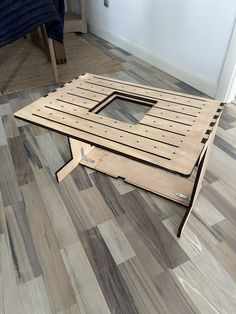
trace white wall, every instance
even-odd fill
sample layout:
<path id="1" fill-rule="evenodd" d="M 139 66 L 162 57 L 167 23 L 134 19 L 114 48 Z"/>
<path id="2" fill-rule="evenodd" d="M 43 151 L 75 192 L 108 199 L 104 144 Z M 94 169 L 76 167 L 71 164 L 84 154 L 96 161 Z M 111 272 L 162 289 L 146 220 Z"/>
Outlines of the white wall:
<path id="1" fill-rule="evenodd" d="M 114 0 L 110 0 L 110 8 L 103 7 L 103 0 L 87 0 L 88 4 L 88 20 L 91 31 L 129 51 L 193 86 L 212 96 L 215 95 L 218 83 L 230 41 L 236 17 L 236 0 L 230 0 Z"/>

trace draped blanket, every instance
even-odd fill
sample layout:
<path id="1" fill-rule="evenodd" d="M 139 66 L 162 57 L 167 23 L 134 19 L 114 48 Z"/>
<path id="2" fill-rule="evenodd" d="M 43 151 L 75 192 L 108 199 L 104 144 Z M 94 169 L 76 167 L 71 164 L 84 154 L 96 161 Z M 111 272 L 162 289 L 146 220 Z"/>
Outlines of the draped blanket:
<path id="1" fill-rule="evenodd" d="M 63 43 L 64 14 L 65 10 L 64 5 L 64 0 L 0 0 L 0 46 L 6 45 L 22 37 L 41 25 L 45 23 L 48 36 L 49 37 Z"/>

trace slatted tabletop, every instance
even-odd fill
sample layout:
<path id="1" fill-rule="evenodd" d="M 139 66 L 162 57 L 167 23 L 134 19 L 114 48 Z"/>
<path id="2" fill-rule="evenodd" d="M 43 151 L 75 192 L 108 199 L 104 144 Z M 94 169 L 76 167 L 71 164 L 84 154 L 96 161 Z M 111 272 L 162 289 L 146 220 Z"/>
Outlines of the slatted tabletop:
<path id="1" fill-rule="evenodd" d="M 217 101 L 149 87 L 89 74 L 85 74 L 15 113 L 15 117 L 61 133 L 65 135 L 115 152 L 184 176 L 190 175 L 204 147 L 204 142 L 214 126 L 223 106 Z M 149 112 L 136 124 L 131 124 L 99 115 L 99 111 L 117 97 L 150 106 Z"/>

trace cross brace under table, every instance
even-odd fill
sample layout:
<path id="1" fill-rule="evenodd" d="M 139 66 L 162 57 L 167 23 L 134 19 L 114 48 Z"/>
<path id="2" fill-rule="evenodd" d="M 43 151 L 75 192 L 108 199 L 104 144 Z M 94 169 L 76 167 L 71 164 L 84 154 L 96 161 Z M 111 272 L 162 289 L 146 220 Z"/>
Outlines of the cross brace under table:
<path id="1" fill-rule="evenodd" d="M 201 188 L 210 153 L 223 105 L 213 100 L 193 96 L 115 80 L 89 74 L 85 74 L 15 113 L 16 117 L 63 134 L 69 138 L 72 159 L 56 173 L 57 181 L 61 181 L 79 164 L 95 169 L 117 178 L 121 177 L 127 182 L 172 200 L 187 207 L 186 212 L 180 225 L 177 236 L 180 236 L 193 208 Z M 100 111 L 115 100 L 130 102 L 136 104 L 148 106 L 149 110 L 140 121 L 135 124 L 124 122 L 99 115 Z M 193 180 L 188 180 L 196 167 L 196 174 Z"/>

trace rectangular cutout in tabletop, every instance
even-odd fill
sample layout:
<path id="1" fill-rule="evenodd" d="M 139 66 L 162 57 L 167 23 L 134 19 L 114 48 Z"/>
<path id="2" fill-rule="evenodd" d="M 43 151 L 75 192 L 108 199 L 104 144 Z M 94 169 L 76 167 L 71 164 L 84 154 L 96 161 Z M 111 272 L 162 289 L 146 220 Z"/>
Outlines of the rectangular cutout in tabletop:
<path id="1" fill-rule="evenodd" d="M 94 110 L 90 111 L 102 116 L 107 117 L 112 119 L 121 121 L 133 124 L 137 124 L 149 111 L 157 102 L 143 98 L 128 97 L 123 95 L 119 93 L 115 93 L 105 102 L 104 102 Z"/>
<path id="2" fill-rule="evenodd" d="M 85 74 L 37 101 L 15 113 L 15 116 L 40 126 L 48 128 L 68 136 L 143 162 L 186 176 L 190 175 L 203 148 L 202 138 L 210 129 L 210 125 L 214 123 L 221 110 L 220 102 L 178 93 L 160 90 L 150 87 L 131 83 L 118 81 L 89 74 Z M 107 116 L 115 110 L 118 115 Z M 133 112 L 137 113 L 132 117 Z M 125 118 L 125 121 L 119 121 Z"/>

